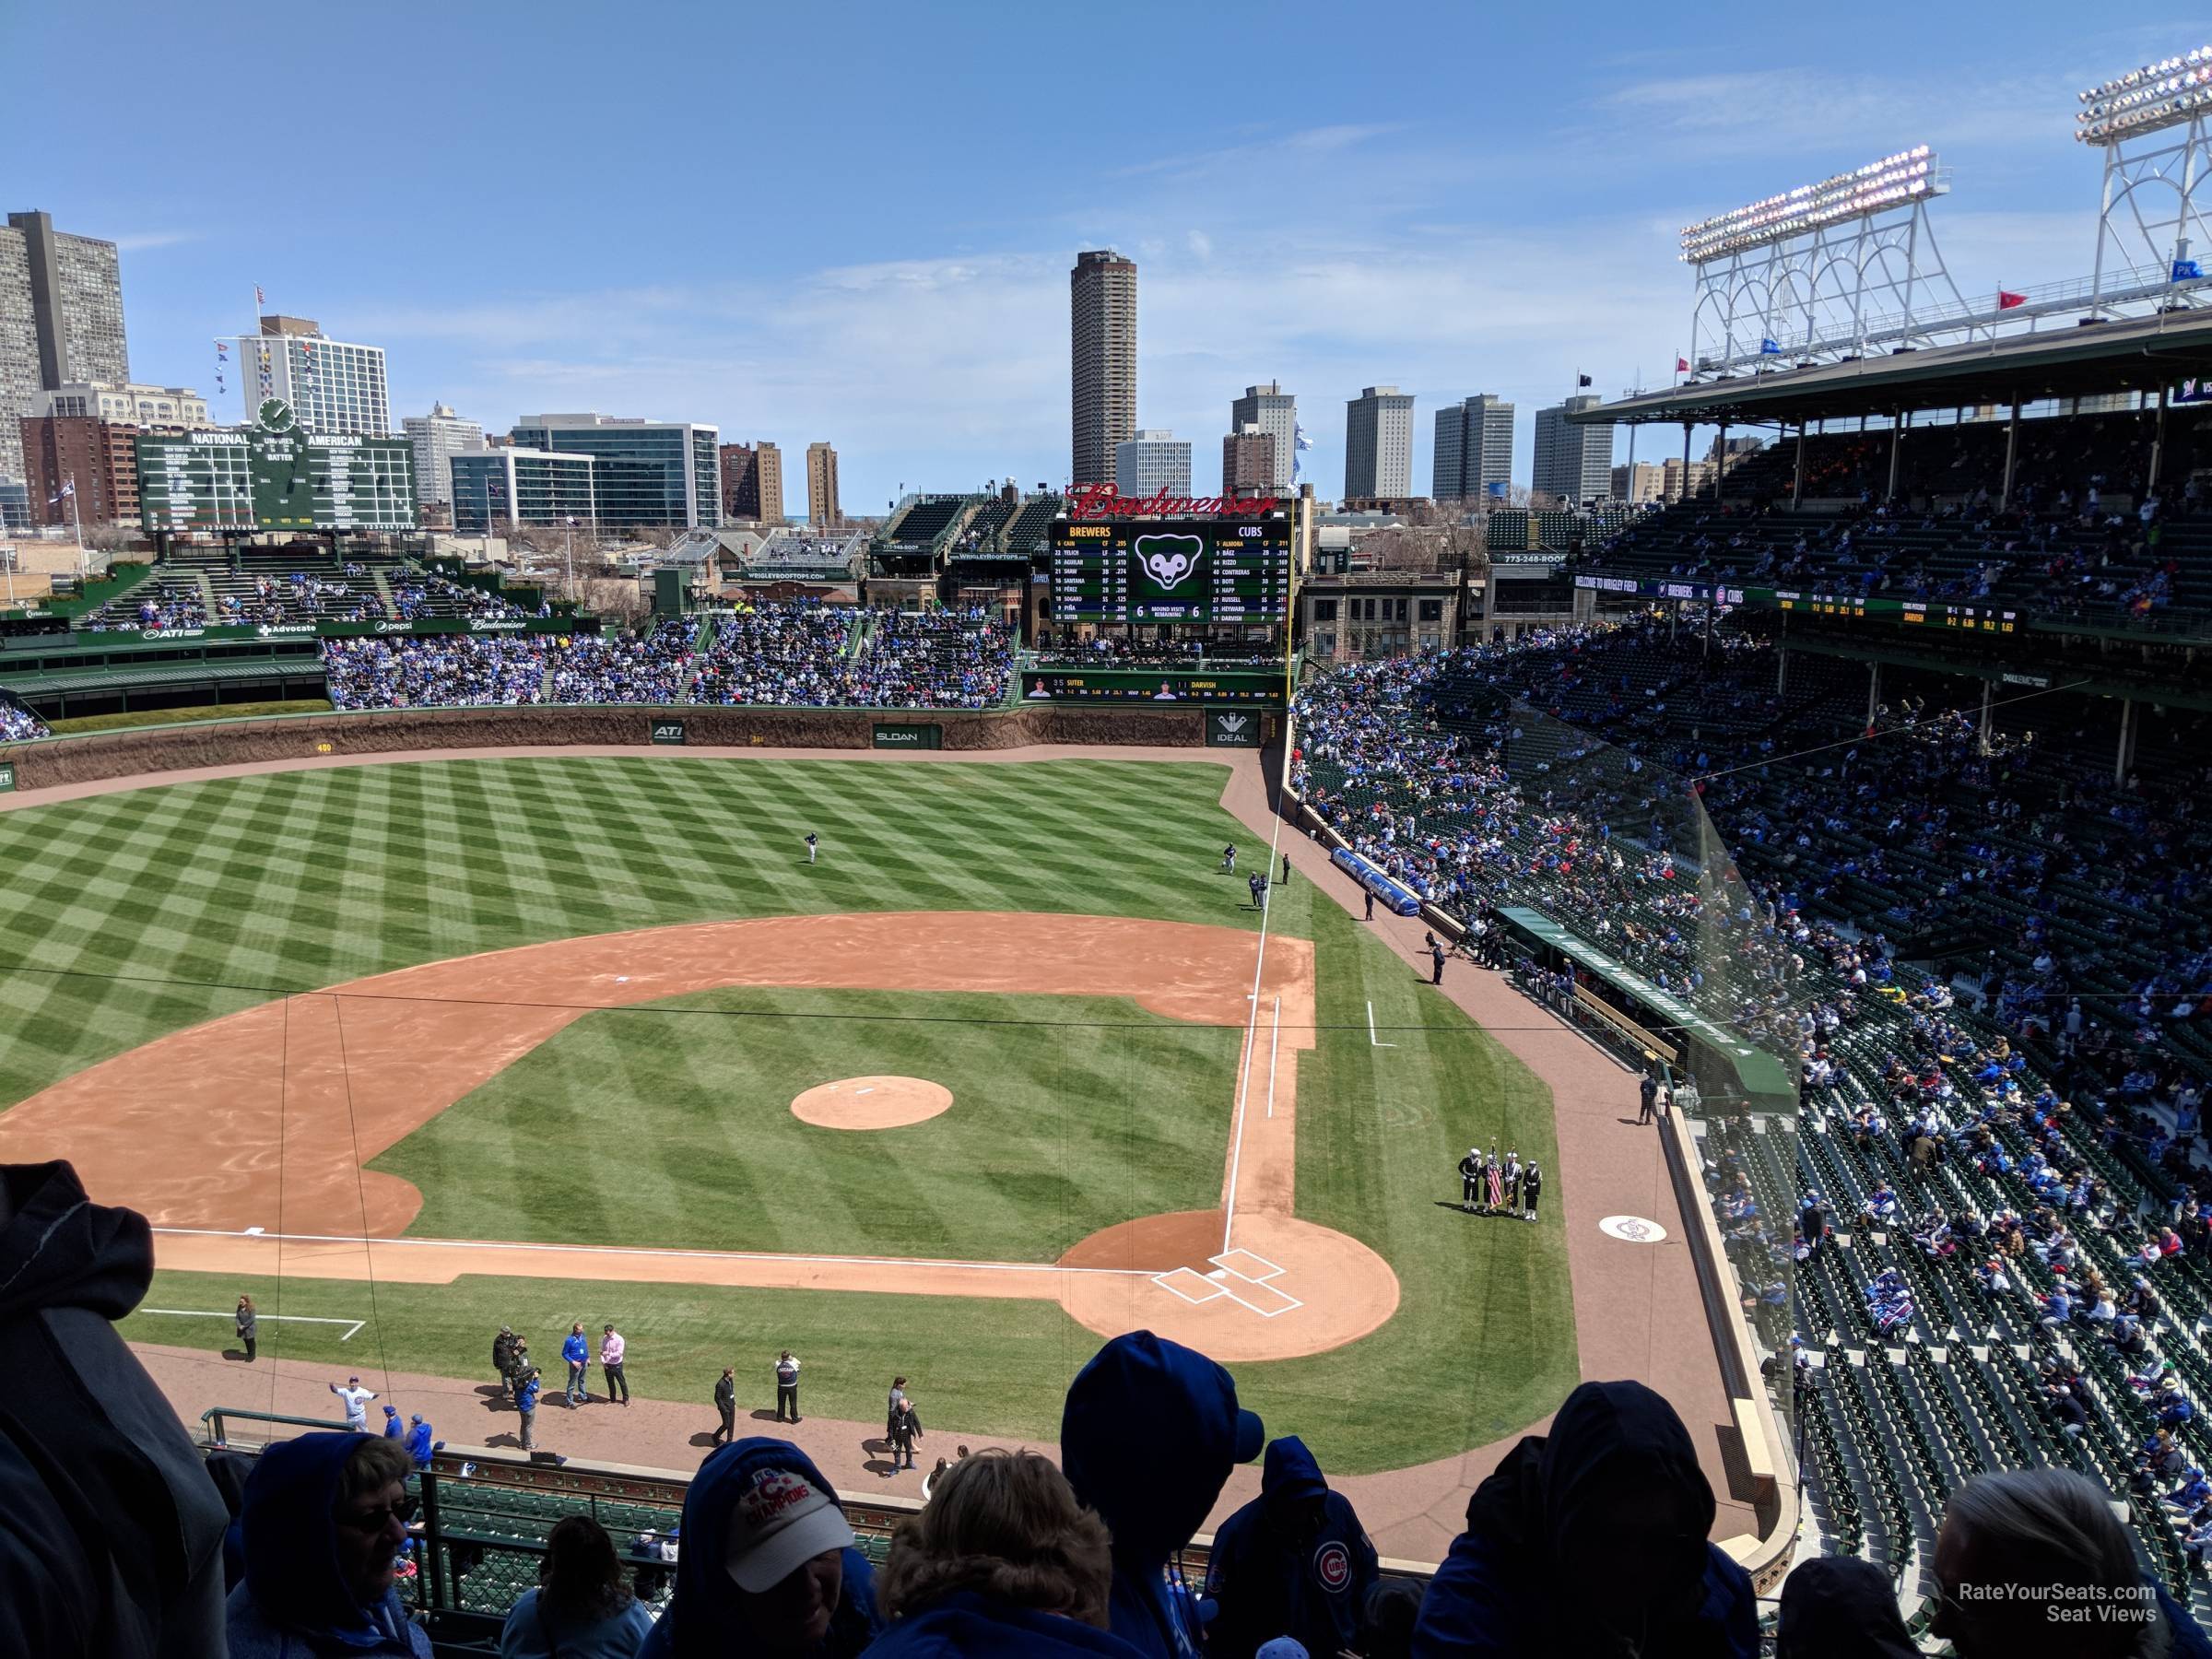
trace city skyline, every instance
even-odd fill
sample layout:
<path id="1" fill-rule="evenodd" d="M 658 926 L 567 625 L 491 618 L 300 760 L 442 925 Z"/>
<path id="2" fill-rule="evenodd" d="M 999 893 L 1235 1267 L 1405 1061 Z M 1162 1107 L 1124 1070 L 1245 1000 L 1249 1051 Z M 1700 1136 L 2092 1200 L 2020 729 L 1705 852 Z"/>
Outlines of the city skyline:
<path id="1" fill-rule="evenodd" d="M 1239 38 L 1230 18 L 1194 18 L 1114 145 L 1059 130 L 1057 77 L 1025 70 L 1086 57 L 1080 19 L 922 18 L 864 6 L 846 35 L 841 99 L 765 76 L 756 126 L 807 168 L 763 166 L 752 227 L 816 198 L 795 175 L 870 177 L 867 205 L 789 239 L 687 221 L 681 236 L 641 242 L 547 230 L 547 208 L 630 179 L 625 143 L 570 160 L 557 191 L 468 202 L 410 196 L 407 237 L 348 235 L 382 178 L 511 142 L 552 103 L 641 75 L 664 88 L 668 136 L 709 145 L 718 37 L 740 25 L 701 8 L 680 61 L 558 12 L 522 42 L 487 16 L 444 16 L 450 50 L 400 76 L 394 35 L 345 14 L 307 13 L 266 51 L 284 65 L 355 61 L 379 88 L 381 124 L 348 146 L 260 155 L 254 215 L 242 218 L 234 180 L 144 168 L 141 140 L 96 126 L 18 159 L 6 205 L 120 245 L 135 379 L 213 392 L 213 338 L 245 333 L 255 283 L 273 310 L 320 317 L 334 335 L 386 348 L 394 412 L 444 403 L 496 431 L 531 409 L 579 406 L 779 436 L 787 453 L 836 431 L 845 499 L 868 509 L 909 487 L 969 488 L 993 477 L 1058 485 L 1067 477 L 1067 269 L 1078 249 L 1116 246 L 1145 272 L 1136 425 L 1193 433 L 1210 454 L 1226 398 L 1267 378 L 1299 389 L 1311 440 L 1302 475 L 1334 495 L 1345 477 L 1344 405 L 1368 384 L 1394 383 L 1417 399 L 1413 488 L 1427 492 L 1433 412 L 1485 389 L 1533 410 L 1571 394 L 1578 369 L 1612 397 L 1636 379 L 1659 385 L 1688 340 L 1690 284 L 1674 254 L 1681 224 L 1921 140 L 1939 146 L 1957 184 L 1936 216 L 1952 271 L 1969 292 L 2085 275 L 2092 258 L 2098 166 L 2069 135 L 2074 91 L 2185 38 L 2186 17 L 2099 28 L 2049 5 L 2027 5 L 2010 39 L 1992 43 L 1959 17 L 1877 5 L 1868 27 L 1911 26 L 1924 68 L 1832 69 L 1810 19 L 1773 19 L 1759 71 L 1713 72 L 1710 50 L 1730 26 L 1715 18 L 1668 48 L 1594 53 L 1567 88 L 1547 75 L 1541 20 L 1484 18 L 1480 40 L 1503 102 L 1478 134 L 1431 114 L 1455 73 L 1444 53 L 1408 59 L 1382 37 L 1347 44 L 1331 73 L 1394 89 L 1382 112 L 1330 122 L 1294 101 L 1223 102 L 1204 89 Z M 102 36 L 106 72 L 124 86 L 192 76 L 253 14 L 221 4 L 185 15 L 127 5 Z M 21 62 L 81 62 L 85 24 L 52 8 L 0 22 L 0 44 Z M 941 89 L 942 116 L 918 134 L 882 93 L 923 75 Z M 748 50 L 796 62 L 806 32 L 797 17 L 746 21 Z M 1295 182 L 1304 210 L 1289 216 L 1230 186 L 1256 168 Z M 21 100 L 23 130 L 65 125 L 65 87 L 39 79 Z M 645 172 L 631 210 L 670 209 L 679 182 Z M 458 67 L 488 53 L 515 71 L 487 81 Z M 1533 429 L 1516 434 L 1514 477 L 1530 476 Z M 1477 24 L 1419 7 L 1444 40 Z"/>

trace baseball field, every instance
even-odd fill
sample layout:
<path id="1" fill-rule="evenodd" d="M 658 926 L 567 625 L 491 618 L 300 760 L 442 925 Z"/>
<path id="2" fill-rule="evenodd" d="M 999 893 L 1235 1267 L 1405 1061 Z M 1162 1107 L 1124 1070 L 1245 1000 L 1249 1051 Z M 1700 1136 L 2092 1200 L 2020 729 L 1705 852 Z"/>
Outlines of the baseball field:
<path id="1" fill-rule="evenodd" d="M 982 1434 L 1051 1436 L 1066 1381 L 1108 1333 L 1147 1324 L 1223 1358 L 1249 1402 L 1343 1473 L 1400 1468 L 1482 1446 L 1547 1414 L 1579 1376 L 1559 1204 L 1534 1225 L 1459 1216 L 1453 1163 L 1470 1144 L 1508 1146 L 1556 1171 L 1549 1092 L 1517 1061 L 1303 877 L 1252 905 L 1243 878 L 1266 844 L 1223 806 L 1228 764 L 1105 759 L 992 763 L 560 756 L 347 766 L 144 787 L 0 814 L 0 1162 L 70 1157 L 98 1199 L 147 1211 L 163 1265 L 133 1339 L 224 1350 L 238 1294 L 260 1306 L 262 1355 L 478 1380 L 501 1322 L 531 1333 L 550 1371 L 558 1331 L 619 1322 L 641 1396 L 700 1402 L 724 1364 L 754 1380 L 782 1347 L 803 1353 L 810 1412 L 866 1421 L 894 1371 L 927 1390 L 935 1425 Z"/>

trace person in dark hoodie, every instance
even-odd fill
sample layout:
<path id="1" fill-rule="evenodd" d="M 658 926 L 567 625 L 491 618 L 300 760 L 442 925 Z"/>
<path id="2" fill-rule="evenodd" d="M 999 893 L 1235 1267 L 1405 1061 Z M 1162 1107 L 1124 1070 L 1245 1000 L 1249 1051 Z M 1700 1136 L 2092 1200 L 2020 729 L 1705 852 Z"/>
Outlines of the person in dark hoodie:
<path id="1" fill-rule="evenodd" d="M 1114 1568 L 1109 1625 L 1114 1634 L 1154 1659 L 1182 1659 L 1201 1651 L 1203 1635 L 1188 1593 L 1169 1588 L 1165 1569 L 1204 1522 L 1233 1466 L 1258 1455 L 1265 1436 L 1259 1416 L 1239 1408 L 1235 1382 L 1227 1371 L 1204 1356 L 1145 1330 L 1114 1338 L 1073 1380 L 1065 1400 L 1061 1435 L 1062 1466 L 1079 1501 L 1098 1513 L 1112 1533 Z"/>
<path id="2" fill-rule="evenodd" d="M 1007 1659 L 1086 1654 L 1134 1659 L 1137 1651 L 1106 1630 L 1112 1566 L 1110 1538 L 1099 1516 L 1080 1506 L 1062 1472 L 1036 1453 L 991 1450 L 944 1467 L 923 1511 L 899 1524 L 878 1586 L 878 1600 L 891 1623 L 869 1652 L 870 1659 Z"/>
<path id="3" fill-rule="evenodd" d="M 1580 1659 L 1753 1659 L 1759 1646 L 1751 1582 L 1740 1567 L 1708 1541 L 1716 1506 L 1688 1432 L 1665 1399 L 1638 1382 L 1583 1382 L 1563 1403 L 1547 1435 L 1524 1437 L 1469 1499 L 1465 1527 L 1430 1583 L 1412 1646 L 1413 1659 L 1574 1654 Z"/>
<path id="4" fill-rule="evenodd" d="M 1295 1636 L 1311 1653 L 1331 1654 L 1359 1648 L 1365 1598 L 1378 1575 L 1378 1558 L 1349 1501 L 1328 1488 L 1318 1464 L 1299 1437 L 1277 1438 L 1266 1447 L 1261 1497 L 1242 1506 L 1218 1529 L 1209 1559 L 1206 1594 L 1219 1607 L 1207 1634 L 1207 1653 L 1246 1659 L 1272 1636 Z"/>
<path id="5" fill-rule="evenodd" d="M 0 1391 L 0 1653 L 63 1659 L 183 1659 L 223 1651 L 223 1549 L 227 1506 L 170 1405 L 112 1327 L 144 1299 L 154 1269 L 150 1229 L 143 1215 L 91 1204 L 68 1163 L 59 1162 L 0 1167 L 0 1349 L 7 1358 L 7 1385 Z"/>
<path id="6" fill-rule="evenodd" d="M 308 1656 L 395 1654 L 432 1659 L 429 1633 L 410 1621 L 394 1587 L 398 1554 L 417 1505 L 405 1488 L 410 1465 L 403 1445 L 367 1433 L 313 1432 L 267 1447 L 247 1482 L 241 1521 L 245 1575 L 227 1603 L 229 1659 L 304 1659 Z"/>
<path id="7" fill-rule="evenodd" d="M 839 1504 L 834 1489 L 806 1455 L 787 1441 L 752 1436 L 714 1450 L 703 1463 L 686 1493 L 675 1595 L 639 1653 L 641 1659 L 847 1659 L 865 1649 L 878 1631 L 873 1573 Z"/>
<path id="8" fill-rule="evenodd" d="M 1782 1585 L 1775 1659 L 1919 1659 L 1920 1650 L 1909 1635 L 1900 1615 L 1896 1590 L 1884 1569 L 1860 1558 L 1815 1556 L 1793 1569 Z"/>

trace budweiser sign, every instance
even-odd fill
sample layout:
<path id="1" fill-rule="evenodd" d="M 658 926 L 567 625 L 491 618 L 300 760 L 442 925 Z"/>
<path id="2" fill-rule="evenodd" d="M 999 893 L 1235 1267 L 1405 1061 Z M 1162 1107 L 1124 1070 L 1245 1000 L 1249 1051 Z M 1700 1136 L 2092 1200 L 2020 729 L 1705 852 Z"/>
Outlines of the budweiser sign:
<path id="1" fill-rule="evenodd" d="M 1147 497 L 1124 497 L 1112 484 L 1085 484 L 1072 487 L 1067 497 L 1067 515 L 1072 522 L 1119 517 L 1239 517 L 1268 513 L 1279 509 L 1279 498 L 1176 497 L 1159 492 Z"/>

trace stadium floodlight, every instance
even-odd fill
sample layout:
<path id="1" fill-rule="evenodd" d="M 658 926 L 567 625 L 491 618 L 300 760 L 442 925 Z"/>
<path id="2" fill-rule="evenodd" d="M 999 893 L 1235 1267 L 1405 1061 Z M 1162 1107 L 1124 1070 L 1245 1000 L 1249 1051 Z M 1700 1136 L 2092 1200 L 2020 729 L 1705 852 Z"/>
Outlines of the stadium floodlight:
<path id="1" fill-rule="evenodd" d="M 2109 146 L 2129 137 L 2196 120 L 2212 112 L 2212 44 L 2145 65 L 2078 94 L 2083 108 L 2077 115 L 2077 139 L 2089 145 Z"/>
<path id="2" fill-rule="evenodd" d="M 1947 193 L 1931 147 L 1922 145 L 1843 173 L 1759 201 L 1681 229 L 1681 261 L 1700 265 L 1759 246 L 1789 241 L 1833 224 L 1874 215 Z"/>

